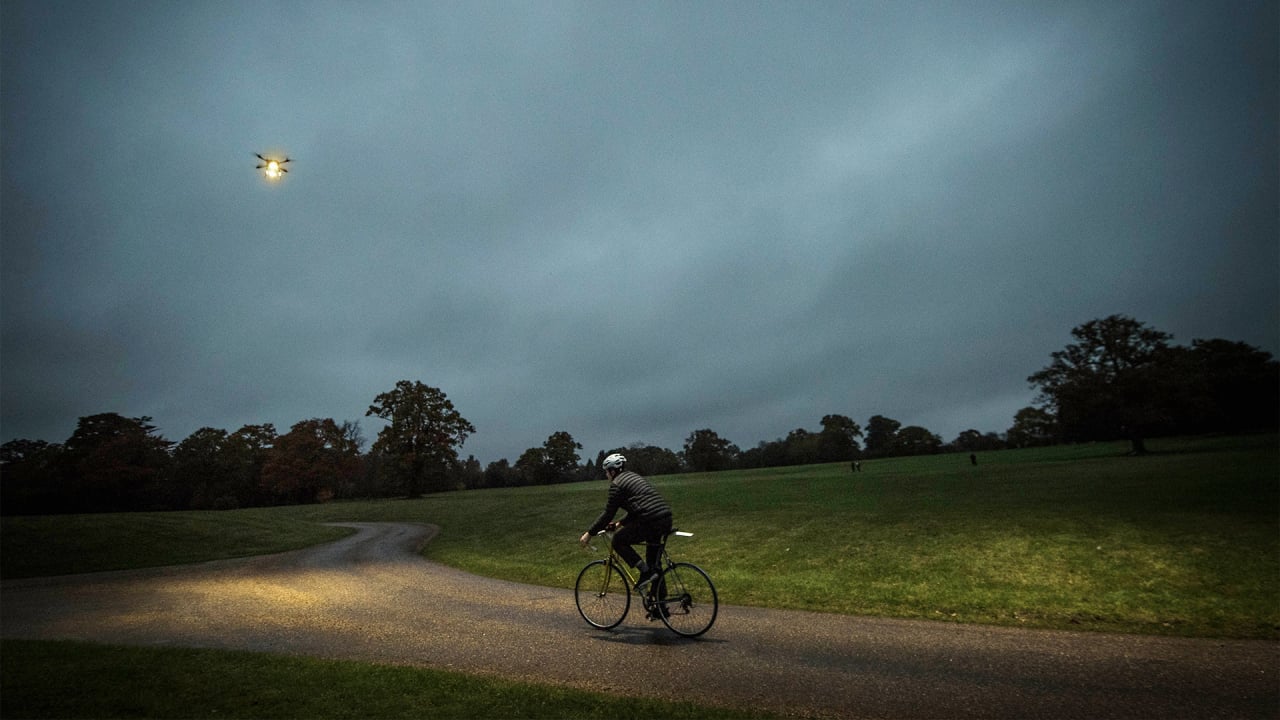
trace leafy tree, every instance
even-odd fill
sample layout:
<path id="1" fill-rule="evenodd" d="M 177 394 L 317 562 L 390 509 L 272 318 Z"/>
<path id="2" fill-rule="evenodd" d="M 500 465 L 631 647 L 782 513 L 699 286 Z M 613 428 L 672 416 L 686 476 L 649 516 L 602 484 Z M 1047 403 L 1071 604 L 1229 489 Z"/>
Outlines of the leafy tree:
<path id="1" fill-rule="evenodd" d="M 550 483 L 546 465 L 544 461 L 545 455 L 543 448 L 539 447 L 527 448 L 516 461 L 514 469 L 520 485 L 541 485 Z"/>
<path id="2" fill-rule="evenodd" d="M 813 464 L 819 461 L 820 443 L 821 437 L 802 428 L 798 428 L 789 432 L 785 440 L 786 452 L 786 465 L 792 466 Z"/>
<path id="3" fill-rule="evenodd" d="M 360 469 L 358 444 L 352 437 L 349 426 L 340 426 L 331 419 L 312 419 L 296 423 L 289 432 L 277 438 L 262 472 L 261 482 L 268 494 L 279 501 L 297 504 L 302 503 L 327 502 L 355 480 Z"/>
<path id="4" fill-rule="evenodd" d="M 174 484 L 182 493 L 180 507 L 189 507 L 195 509 L 211 509 L 215 500 L 230 493 L 224 488 L 234 479 L 238 469 L 235 454 L 229 450 L 230 436 L 225 430 L 205 427 L 194 432 L 175 447 L 173 454 L 173 466 Z"/>
<path id="5" fill-rule="evenodd" d="M 229 436 L 224 451 L 230 458 L 230 464 L 234 469 L 228 480 L 225 493 L 213 498 L 213 509 L 231 509 L 262 504 L 267 499 L 263 493 L 261 479 L 263 470 L 278 436 L 273 423 L 244 425 Z"/>
<path id="6" fill-rule="evenodd" d="M 582 445 L 576 442 L 568 432 L 560 431 L 550 436 L 541 448 L 531 448 L 525 451 L 517 461 L 516 468 L 527 484 L 548 484 L 571 481 L 575 477 L 579 460 L 577 450 L 582 449 Z"/>
<path id="7" fill-rule="evenodd" d="M 785 439 L 779 438 L 772 441 L 760 441 L 756 447 L 742 452 L 738 455 L 737 467 L 746 468 L 779 467 L 789 465 L 791 457 L 788 451 L 788 444 Z"/>
<path id="8" fill-rule="evenodd" d="M 622 453 L 627 459 L 627 468 L 645 477 L 677 473 L 683 469 L 682 463 L 678 454 L 668 449 L 637 442 L 625 448 L 616 448 L 600 455 L 596 467 L 598 468 L 604 457 L 613 453 Z M 602 474 L 596 471 L 592 477 Z"/>
<path id="9" fill-rule="evenodd" d="M 1030 407 L 1024 407 L 1015 414 L 1013 426 L 1007 431 L 1007 441 L 1009 446 L 1014 448 L 1040 446 L 1048 445 L 1053 443 L 1057 435 L 1056 424 L 1056 418 L 1048 411 L 1040 408 Z"/>
<path id="10" fill-rule="evenodd" d="M 65 445 L 67 465 L 75 492 L 75 504 L 80 509 L 92 512 L 171 509 L 166 484 L 170 460 L 169 449 L 172 443 L 158 435 L 150 417 L 127 418 L 115 413 L 104 413 L 80 418 L 76 429 Z"/>
<path id="11" fill-rule="evenodd" d="M 571 480 L 575 474 L 580 461 L 577 451 L 584 448 L 567 431 L 559 431 L 550 435 L 544 443 L 544 461 L 554 482 L 561 482 Z"/>
<path id="12" fill-rule="evenodd" d="M 897 444 L 897 434 L 902 423 L 878 414 L 869 418 L 865 438 L 866 454 L 871 457 L 886 457 L 895 453 Z"/>
<path id="13" fill-rule="evenodd" d="M 1176 396 L 1175 378 L 1171 371 L 1170 336 L 1124 315 L 1113 315 L 1104 319 L 1090 321 L 1071 330 L 1076 342 L 1052 354 L 1052 364 L 1027 378 L 1029 382 L 1040 389 L 1038 401 L 1055 415 L 1066 438 L 1072 440 L 1094 440 L 1129 439 L 1135 454 L 1145 453 L 1145 438 L 1172 426 L 1171 402 Z"/>
<path id="14" fill-rule="evenodd" d="M 1185 400 L 1181 416 L 1181 430 L 1185 432 L 1243 432 L 1276 428 L 1280 423 L 1280 366 L 1269 353 L 1243 343 L 1220 339 L 1202 340 L 1196 339 L 1189 349 L 1179 348 L 1176 355 L 1177 369 L 1185 389 L 1178 397 Z"/>
<path id="15" fill-rule="evenodd" d="M 501 487 L 516 486 L 518 483 L 518 475 L 512 468 L 507 459 L 504 458 L 490 463 L 486 468 L 484 474 L 485 485 L 488 487 Z"/>
<path id="16" fill-rule="evenodd" d="M 984 434 L 974 429 L 969 429 L 961 432 L 950 446 L 957 451 L 970 453 L 974 452 L 996 450 L 1005 447 L 1006 443 L 996 434 L 991 432 Z"/>
<path id="17" fill-rule="evenodd" d="M 686 465 L 692 472 L 707 472 L 723 470 L 731 468 L 738 453 L 738 448 L 710 429 L 700 429 L 691 433 L 684 443 L 683 457 Z"/>
<path id="18" fill-rule="evenodd" d="M 920 426 L 907 426 L 900 429 L 896 434 L 895 445 L 896 454 L 912 456 L 938 453 L 942 446 L 942 438 Z"/>
<path id="19" fill-rule="evenodd" d="M 471 489 L 484 487 L 484 477 L 479 460 L 473 455 L 469 455 L 466 460 L 461 463 L 458 473 L 458 482 L 463 488 Z"/>
<path id="20" fill-rule="evenodd" d="M 857 439 L 863 435 L 862 427 L 850 418 L 843 415 L 830 414 L 824 416 L 821 421 L 822 429 L 819 435 L 818 462 L 833 462 L 853 460 L 859 456 L 861 451 Z"/>
<path id="21" fill-rule="evenodd" d="M 63 479 L 63 445 L 37 440 L 15 439 L 0 446 L 0 511 L 7 515 L 42 514 L 66 510 L 70 505 Z"/>
<path id="22" fill-rule="evenodd" d="M 392 469 L 405 484 L 409 497 L 419 497 L 424 489 L 445 490 L 448 470 L 457 464 L 457 449 L 476 428 L 460 415 L 442 391 L 419 382 L 397 382 L 395 389 L 377 396 L 365 416 L 374 415 L 390 422 L 378 434 L 372 449 L 394 460 Z"/>

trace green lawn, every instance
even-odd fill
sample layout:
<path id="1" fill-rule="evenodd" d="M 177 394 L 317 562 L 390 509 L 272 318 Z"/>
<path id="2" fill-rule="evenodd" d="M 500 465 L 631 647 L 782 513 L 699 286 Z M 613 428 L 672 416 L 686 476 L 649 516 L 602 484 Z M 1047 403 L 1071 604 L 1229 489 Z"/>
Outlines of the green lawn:
<path id="1" fill-rule="evenodd" d="M 1151 456 L 1127 457 L 1122 443 L 983 453 L 976 468 L 960 455 L 871 461 L 856 475 L 844 464 L 654 478 L 676 509 L 678 525 L 696 535 L 671 541 L 674 556 L 702 565 L 716 581 L 722 603 L 1014 626 L 1212 637 L 1280 639 L 1280 446 L 1275 435 L 1150 441 Z M 743 712 L 626 699 L 430 670 L 193 649 L 123 648 L 75 643 L 6 641 L 0 644 L 0 717 L 743 717 Z M 322 525 L 334 521 L 406 521 L 439 524 L 442 532 L 423 550 L 430 558 L 484 575 L 568 588 L 589 556 L 575 541 L 604 504 L 606 484 L 596 483 L 450 493 L 419 499 L 215 512 L 4 518 L 0 523 L 0 573 L 10 578 L 182 563 L 287 550 L 333 539 L 349 531 Z"/>
<path id="2" fill-rule="evenodd" d="M 206 649 L 124 647 L 72 642 L 40 642 L 5 640 L 2 645 L 4 662 L 0 666 L 0 716 L 7 718 L 324 718 L 611 718 L 645 720 L 653 718 L 734 718 L 771 716 L 682 703 L 630 698 L 623 701 L 612 695 L 428 669 Z"/>
<path id="3" fill-rule="evenodd" d="M 1280 444 L 1274 434 L 1231 438 L 1152 440 L 1148 457 L 1126 457 L 1124 444 L 1098 444 L 984 453 L 975 468 L 964 454 L 868 461 L 856 475 L 844 464 L 657 477 L 653 479 L 676 508 L 677 524 L 696 535 L 671 541 L 672 555 L 701 565 L 712 575 L 724 603 L 871 615 L 1022 626 L 1198 636 L 1280 638 Z M 579 484 L 447 493 L 416 500 L 358 502 L 221 512 L 5 518 L 1 527 L 5 578 L 244 555 L 303 546 L 346 532 L 319 523 L 348 520 L 427 522 L 442 527 L 424 553 L 436 560 L 483 575 L 568 588 L 589 556 L 575 541 L 604 504 L 604 480 Z"/>

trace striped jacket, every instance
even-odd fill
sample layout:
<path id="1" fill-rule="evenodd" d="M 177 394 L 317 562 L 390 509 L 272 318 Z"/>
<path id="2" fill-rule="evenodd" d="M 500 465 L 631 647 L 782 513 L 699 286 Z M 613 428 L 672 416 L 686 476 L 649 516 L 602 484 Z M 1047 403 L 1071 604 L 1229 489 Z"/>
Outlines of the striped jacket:
<path id="1" fill-rule="evenodd" d="M 601 531 L 612 520 L 619 509 L 624 509 L 628 513 L 622 523 L 648 523 L 666 517 L 671 517 L 672 511 L 668 503 L 646 479 L 633 472 L 624 470 L 610 482 L 607 505 L 588 531 L 591 536 Z"/>

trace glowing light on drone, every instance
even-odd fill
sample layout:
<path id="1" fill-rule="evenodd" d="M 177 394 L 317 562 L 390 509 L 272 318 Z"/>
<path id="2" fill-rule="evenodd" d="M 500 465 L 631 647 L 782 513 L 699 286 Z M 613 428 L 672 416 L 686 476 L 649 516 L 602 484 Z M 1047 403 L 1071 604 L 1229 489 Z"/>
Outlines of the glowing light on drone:
<path id="1" fill-rule="evenodd" d="M 263 163 L 256 166 L 256 169 L 264 170 L 264 174 L 268 179 L 273 180 L 279 179 L 283 174 L 288 172 L 287 168 L 283 167 L 285 163 L 289 163 L 291 159 L 287 157 L 282 160 L 269 159 L 260 154 L 254 153 Z"/>

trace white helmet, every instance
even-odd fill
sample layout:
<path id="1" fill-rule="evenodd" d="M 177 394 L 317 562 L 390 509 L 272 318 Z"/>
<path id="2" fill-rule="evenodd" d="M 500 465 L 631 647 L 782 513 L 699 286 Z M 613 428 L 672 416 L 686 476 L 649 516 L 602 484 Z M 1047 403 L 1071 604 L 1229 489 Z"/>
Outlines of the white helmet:
<path id="1" fill-rule="evenodd" d="M 602 468 L 607 471 L 612 470 L 620 471 L 625 467 L 626 459 L 622 454 L 614 453 L 605 458 L 602 463 Z"/>

